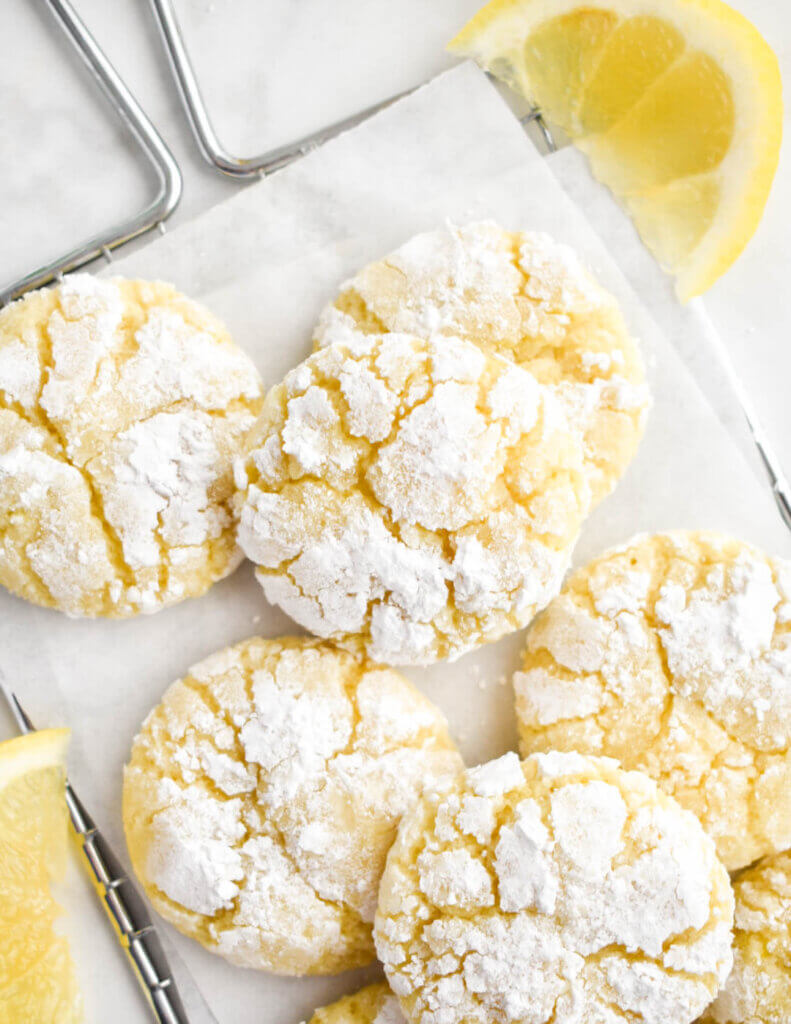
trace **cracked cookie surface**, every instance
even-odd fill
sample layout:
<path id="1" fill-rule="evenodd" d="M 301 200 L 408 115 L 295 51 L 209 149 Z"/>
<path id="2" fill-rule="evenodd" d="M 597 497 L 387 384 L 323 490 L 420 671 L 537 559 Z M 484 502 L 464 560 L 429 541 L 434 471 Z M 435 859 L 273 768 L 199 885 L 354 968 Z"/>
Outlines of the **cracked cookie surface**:
<path id="1" fill-rule="evenodd" d="M 787 1024 L 791 1017 L 791 852 L 766 858 L 739 876 L 734 885 L 736 903 L 734 947 L 734 966 L 723 989 L 701 1019 L 702 1024 Z"/>
<path id="2" fill-rule="evenodd" d="M 375 924 L 376 950 L 408 1021 L 418 1024 L 690 1024 L 711 1000 L 729 971 L 733 897 L 726 871 L 699 822 L 641 773 L 625 772 L 612 759 L 553 752 L 534 755 L 521 763 L 515 753 L 467 771 L 441 792 L 426 794 L 402 822 L 383 875 Z"/>
<path id="3" fill-rule="evenodd" d="M 380 982 L 366 986 L 355 993 L 345 996 L 333 1003 L 317 1009 L 307 1024 L 405 1024 L 398 1001 L 385 982 Z"/>
<path id="4" fill-rule="evenodd" d="M 680 532 L 639 536 L 579 569 L 529 630 L 522 671 L 513 677 L 522 753 L 555 749 L 613 756 L 627 767 L 644 770 L 683 805 L 695 813 L 714 840 L 723 861 L 731 871 L 791 845 L 791 563 L 769 557 L 741 541 L 717 533 Z"/>
<path id="5" fill-rule="evenodd" d="M 155 908 L 180 930 L 236 964 L 295 975 L 333 973 L 369 962 L 374 956 L 371 932 L 379 878 L 400 817 L 422 789 L 459 772 L 463 766 L 441 713 L 402 676 L 314 639 L 288 638 L 277 640 L 251 639 L 205 659 L 171 687 L 143 724 L 124 775 L 123 816 L 133 866 Z"/>
<path id="6" fill-rule="evenodd" d="M 234 345 L 223 326 L 209 313 L 165 284 L 118 279 L 102 280 L 78 273 L 52 289 L 34 292 L 0 311 L 0 582 L 16 595 L 74 616 L 131 616 L 201 594 L 238 563 L 232 511 L 232 464 L 261 405 L 261 381 L 251 361 Z"/>
<path id="7" fill-rule="evenodd" d="M 526 371 L 467 342 L 447 337 L 432 342 L 401 334 L 352 336 L 340 329 L 338 342 L 313 354 L 268 393 L 259 422 L 250 434 L 250 456 L 237 466 L 240 510 L 239 543 L 254 564 L 267 598 L 316 635 L 363 647 L 374 661 L 392 664 L 423 664 L 458 655 L 525 625 L 557 592 L 590 500 L 580 445 L 554 396 Z"/>
<path id="8" fill-rule="evenodd" d="M 572 249 L 541 233 L 509 232 L 487 220 L 418 234 L 381 260 L 367 266 L 343 286 L 339 295 L 324 311 L 314 336 L 317 347 L 326 343 L 327 331 L 335 331 L 337 323 L 366 332 L 405 331 L 425 338 L 445 333 L 470 341 L 516 362 L 553 389 L 584 444 L 585 467 L 595 502 L 611 491 L 636 452 L 650 403 L 639 346 L 630 335 L 616 300 L 595 281 Z"/>

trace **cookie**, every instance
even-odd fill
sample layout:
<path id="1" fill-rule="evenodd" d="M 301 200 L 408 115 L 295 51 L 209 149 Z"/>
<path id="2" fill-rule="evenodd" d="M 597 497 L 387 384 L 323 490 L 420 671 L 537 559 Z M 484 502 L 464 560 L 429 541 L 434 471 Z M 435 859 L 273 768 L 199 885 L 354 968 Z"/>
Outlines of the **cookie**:
<path id="1" fill-rule="evenodd" d="M 767 858 L 741 875 L 734 884 L 736 902 L 734 950 L 734 966 L 724 987 L 702 1018 L 702 1024 L 787 1024 L 791 1017 L 791 854 L 787 853 Z"/>
<path id="2" fill-rule="evenodd" d="M 570 750 L 616 757 L 625 767 L 643 770 L 700 819 L 729 870 L 740 868 L 760 857 L 791 846 L 791 563 L 771 558 L 743 542 L 717 533 L 678 532 L 639 536 L 578 570 L 529 631 L 522 670 L 514 678 L 522 751 Z"/>
<path id="3" fill-rule="evenodd" d="M 590 499 L 579 444 L 554 396 L 526 371 L 467 342 L 447 338 L 430 341 L 400 334 L 347 337 L 341 329 L 338 342 L 313 354 L 268 393 L 259 422 L 250 434 L 250 455 L 238 468 L 241 548 L 254 563 L 266 596 L 312 633 L 363 648 L 374 661 L 392 664 L 424 664 L 456 656 L 523 626 L 558 590 Z"/>
<path id="4" fill-rule="evenodd" d="M 522 762 L 513 753 L 462 774 L 442 793 L 427 794 L 402 822 L 383 875 L 375 926 L 376 948 L 390 983 L 410 1024 L 690 1024 L 712 999 L 730 970 L 733 897 L 727 874 L 698 821 L 641 773 L 622 771 L 612 759 L 551 752 L 534 755 Z"/>
<path id="5" fill-rule="evenodd" d="M 239 563 L 230 498 L 233 491 L 232 464 L 262 403 L 261 381 L 252 363 L 232 342 L 225 328 L 213 316 L 166 284 L 117 279 L 101 280 L 79 273 L 51 289 L 34 292 L 0 311 L 0 583 L 16 595 L 74 616 L 132 616 L 201 594 Z"/>
<path id="6" fill-rule="evenodd" d="M 307 1024 L 405 1024 L 397 998 L 392 993 L 386 983 L 381 982 L 369 985 L 350 995 L 344 997 L 329 1005 L 319 1008 L 309 1020 Z"/>
<path id="7" fill-rule="evenodd" d="M 643 431 L 650 400 L 638 345 L 629 332 L 616 300 L 597 283 L 572 249 L 541 233 L 510 232 L 491 221 L 442 228 L 415 236 L 393 252 L 363 269 L 342 287 L 341 292 L 323 314 L 315 334 L 315 343 L 322 346 L 338 322 L 362 332 L 404 331 L 426 338 L 446 333 L 472 342 L 510 359 L 531 372 L 541 383 L 551 386 L 584 443 L 586 469 L 595 502 L 613 489 L 634 455 Z"/>
<path id="8" fill-rule="evenodd" d="M 207 658 L 172 685 L 144 723 L 124 775 L 123 817 L 132 864 L 154 907 L 177 928 L 235 964 L 293 975 L 334 973 L 369 962 L 374 956 L 371 932 L 380 875 L 400 817 L 423 788 L 458 772 L 462 765 L 441 713 L 400 675 L 313 640 L 290 638 L 278 640 L 252 639 Z"/>

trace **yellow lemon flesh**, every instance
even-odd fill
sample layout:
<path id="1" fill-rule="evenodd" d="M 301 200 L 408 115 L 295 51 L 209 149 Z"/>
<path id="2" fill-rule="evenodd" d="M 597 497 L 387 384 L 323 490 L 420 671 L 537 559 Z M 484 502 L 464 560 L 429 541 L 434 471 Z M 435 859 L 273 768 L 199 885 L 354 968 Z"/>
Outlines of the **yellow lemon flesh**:
<path id="1" fill-rule="evenodd" d="M 676 275 L 678 295 L 684 300 L 703 292 L 732 264 L 757 228 L 778 162 L 782 128 L 782 94 L 779 68 L 773 51 L 750 22 L 719 0 L 516 0 L 491 0 L 450 43 L 451 51 L 473 58 L 540 108 L 547 119 L 561 127 L 589 157 L 594 174 L 612 189 L 629 211 L 642 237 L 664 267 Z"/>
<path id="2" fill-rule="evenodd" d="M 67 817 L 64 795 L 67 730 L 45 730 L 0 743 L 0 1024 L 70 1024 L 82 1020 L 81 1003 L 66 939 L 55 931 L 54 924 L 61 911 L 50 893 L 50 882 L 65 871 L 68 842 Z"/>

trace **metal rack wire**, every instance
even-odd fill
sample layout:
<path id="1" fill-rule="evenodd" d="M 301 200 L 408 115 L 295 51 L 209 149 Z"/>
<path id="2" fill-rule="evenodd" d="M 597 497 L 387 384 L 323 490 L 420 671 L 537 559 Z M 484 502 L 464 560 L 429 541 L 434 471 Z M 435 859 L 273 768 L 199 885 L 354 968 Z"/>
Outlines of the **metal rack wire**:
<path id="1" fill-rule="evenodd" d="M 182 179 L 178 164 L 159 133 L 139 105 L 68 0 L 44 0 L 98 85 L 153 167 L 158 179 L 158 192 L 145 208 L 127 220 L 111 226 L 61 255 L 0 287 L 0 307 L 32 289 L 46 284 L 101 257 L 110 261 L 112 250 L 155 228 L 164 229 L 165 221 L 175 209 L 181 197 Z M 171 0 L 150 0 L 174 77 L 191 127 L 201 153 L 209 164 L 221 174 L 240 181 L 266 176 L 287 166 L 343 132 L 353 128 L 415 90 L 409 89 L 390 97 L 295 141 L 250 158 L 233 156 L 221 145 L 208 113 Z M 520 119 L 524 125 L 535 123 L 549 152 L 556 148 L 553 138 L 538 109 L 532 109 Z"/>
<path id="2" fill-rule="evenodd" d="M 238 157 L 229 153 L 221 143 L 209 115 L 186 45 L 175 11 L 173 0 L 151 0 L 151 4 L 185 111 L 202 155 L 211 166 L 224 175 L 241 180 L 268 175 L 279 170 L 345 131 L 354 127 L 415 90 L 409 89 L 387 98 L 354 114 L 295 141 L 252 157 Z M 555 149 L 554 141 L 538 110 L 534 108 L 522 119 L 523 123 L 536 122 L 550 151 Z"/>

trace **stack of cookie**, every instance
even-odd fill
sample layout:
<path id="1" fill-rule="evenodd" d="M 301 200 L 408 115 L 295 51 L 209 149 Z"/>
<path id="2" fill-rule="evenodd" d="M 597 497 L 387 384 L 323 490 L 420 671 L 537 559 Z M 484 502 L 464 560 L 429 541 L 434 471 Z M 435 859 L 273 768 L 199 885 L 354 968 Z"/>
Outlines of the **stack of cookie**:
<path id="1" fill-rule="evenodd" d="M 74 615 L 129 616 L 198 595 L 238 564 L 240 549 L 254 564 L 265 595 L 314 636 L 248 640 L 202 661 L 171 686 L 136 738 L 124 780 L 123 815 L 133 865 L 156 909 L 176 927 L 235 964 L 291 975 L 336 973 L 380 958 L 387 979 L 316 1013 L 315 1024 L 672 1024 L 778 1024 L 791 1018 L 791 782 L 791 566 L 734 539 L 703 532 L 640 536 L 564 579 L 584 518 L 614 487 L 636 451 L 650 404 L 639 351 L 614 300 L 568 250 L 545 236 L 508 232 L 489 222 L 421 234 L 344 285 L 315 328 L 315 351 L 264 397 L 255 369 L 210 314 L 164 285 L 76 277 L 0 312 L 0 581 L 16 594 Z M 465 771 L 442 714 L 395 667 L 449 661 L 528 625 L 524 663 L 513 679 L 521 752 Z"/>

